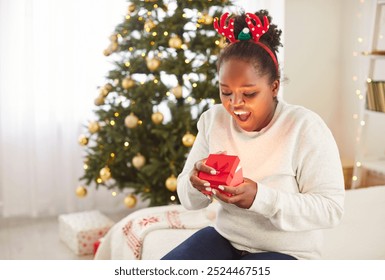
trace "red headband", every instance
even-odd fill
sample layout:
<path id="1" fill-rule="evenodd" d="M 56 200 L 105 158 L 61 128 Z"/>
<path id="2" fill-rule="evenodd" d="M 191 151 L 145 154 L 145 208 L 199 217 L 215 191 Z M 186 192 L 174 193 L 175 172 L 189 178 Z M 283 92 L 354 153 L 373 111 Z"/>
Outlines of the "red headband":
<path id="1" fill-rule="evenodd" d="M 263 18 L 264 22 L 263 26 L 261 21 L 258 16 L 252 13 L 246 13 L 246 18 L 245 20 L 250 31 L 252 35 L 252 40 L 266 50 L 266 51 L 271 57 L 276 67 L 278 74 L 278 63 L 276 57 L 272 51 L 264 44 L 259 41 L 262 36 L 268 31 L 269 27 L 269 21 L 266 15 Z M 231 43 L 241 41 L 235 38 L 234 31 L 234 17 L 229 20 L 228 26 L 226 26 L 226 21 L 230 13 L 224 13 L 220 19 L 220 27 L 218 23 L 219 18 L 215 18 L 213 24 L 216 31 L 220 34 L 226 37 Z M 256 24 L 254 25 L 251 19 L 255 21 Z"/>

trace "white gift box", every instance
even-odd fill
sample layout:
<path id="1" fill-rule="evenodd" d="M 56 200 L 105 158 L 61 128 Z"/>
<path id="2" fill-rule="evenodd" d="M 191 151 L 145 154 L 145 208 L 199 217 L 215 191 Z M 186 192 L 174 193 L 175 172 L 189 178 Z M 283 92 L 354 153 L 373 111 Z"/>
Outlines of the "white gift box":
<path id="1" fill-rule="evenodd" d="M 114 223 L 113 221 L 97 210 L 89 211 L 67 214 L 60 215 L 58 219 L 59 221 L 59 235 L 61 240 L 77 255 L 83 255 L 92 254 L 94 251 L 94 243 L 104 236 Z"/>

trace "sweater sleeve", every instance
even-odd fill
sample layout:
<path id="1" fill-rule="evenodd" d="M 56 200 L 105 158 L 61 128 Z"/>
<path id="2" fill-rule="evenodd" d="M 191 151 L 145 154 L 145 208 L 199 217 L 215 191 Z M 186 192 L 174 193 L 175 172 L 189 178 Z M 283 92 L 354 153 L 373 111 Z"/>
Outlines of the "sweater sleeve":
<path id="1" fill-rule="evenodd" d="M 269 187 L 268 180 L 264 181 L 258 182 L 258 192 L 254 201 L 249 210 L 254 211 L 264 216 L 270 220 L 273 225 L 282 230 L 289 231 L 304 231 L 332 227 L 338 224 L 343 216 L 344 198 L 344 184 L 342 167 L 337 146 L 333 137 L 330 131 L 323 122 L 319 121 L 314 123 L 303 130 L 303 133 L 299 134 L 293 162 L 295 169 L 296 179 L 298 186 L 298 193 L 291 193 L 282 191 Z"/>
<path id="2" fill-rule="evenodd" d="M 193 169 L 196 162 L 203 159 L 207 157 L 209 152 L 208 144 L 205 131 L 205 113 L 203 113 L 200 118 L 197 125 L 198 129 L 198 133 L 194 143 L 190 151 L 183 169 L 179 175 L 177 181 L 177 192 L 181 203 L 186 209 L 191 210 L 195 210 L 207 207 L 210 203 L 210 200 L 203 194 L 199 191 L 193 187 L 190 181 L 190 173 Z"/>

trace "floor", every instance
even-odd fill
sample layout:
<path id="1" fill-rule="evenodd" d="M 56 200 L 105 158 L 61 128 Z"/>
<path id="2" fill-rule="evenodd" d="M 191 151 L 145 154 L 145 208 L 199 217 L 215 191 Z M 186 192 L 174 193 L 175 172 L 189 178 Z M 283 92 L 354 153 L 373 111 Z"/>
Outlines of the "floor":
<path id="1" fill-rule="evenodd" d="M 59 239 L 58 224 L 58 217 L 47 217 L 45 218 L 0 218 L 0 260 L 92 260 L 94 255 L 78 256 L 74 253 Z M 122 214 L 118 214 L 109 216 L 112 220 L 116 222 L 123 218 Z"/>

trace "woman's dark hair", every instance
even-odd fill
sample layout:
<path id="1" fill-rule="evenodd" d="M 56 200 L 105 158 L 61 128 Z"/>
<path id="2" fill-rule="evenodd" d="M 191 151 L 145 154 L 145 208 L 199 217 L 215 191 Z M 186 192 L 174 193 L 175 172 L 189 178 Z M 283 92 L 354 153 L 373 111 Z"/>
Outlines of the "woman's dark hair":
<path id="1" fill-rule="evenodd" d="M 234 58 L 252 63 L 258 73 L 262 76 L 268 74 L 271 82 L 280 79 L 280 72 L 270 55 L 265 49 L 251 39 L 252 40 L 238 41 L 230 44 L 225 47 L 218 56 L 217 67 L 218 70 L 224 62 Z M 260 19 L 263 24 L 263 17 L 266 15 L 270 23 L 270 26 L 267 32 L 258 41 L 268 47 L 273 53 L 276 56 L 278 49 L 281 45 L 280 38 L 282 32 L 275 24 L 271 24 L 272 19 L 267 10 L 260 10 L 255 13 Z M 234 17 L 234 33 L 236 39 L 239 33 L 246 27 L 248 27 L 246 21 L 246 14 L 243 13 Z"/>

